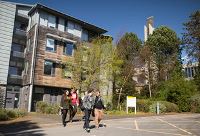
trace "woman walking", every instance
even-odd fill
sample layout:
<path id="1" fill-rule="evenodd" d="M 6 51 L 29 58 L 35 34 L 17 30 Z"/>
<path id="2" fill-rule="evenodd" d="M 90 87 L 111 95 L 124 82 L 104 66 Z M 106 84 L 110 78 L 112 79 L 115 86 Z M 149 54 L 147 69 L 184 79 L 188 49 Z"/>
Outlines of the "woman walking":
<path id="1" fill-rule="evenodd" d="M 77 108 L 79 105 L 79 98 L 77 93 L 75 89 L 73 88 L 70 93 L 71 93 L 70 98 L 71 98 L 72 106 L 70 108 L 70 121 L 71 123 L 73 119 L 77 112 Z"/>
<path id="2" fill-rule="evenodd" d="M 69 108 L 70 110 L 71 104 L 71 99 L 69 95 L 69 91 L 67 90 L 65 90 L 62 96 L 60 106 L 62 114 L 62 121 L 64 128 L 66 125 L 66 120 L 65 122 L 67 115 Z"/>
<path id="3" fill-rule="evenodd" d="M 98 89 L 96 92 L 95 104 L 94 105 L 95 120 L 95 128 L 99 128 L 99 124 L 102 119 L 103 115 L 103 110 L 105 109 L 104 102 L 103 98 L 101 97 L 100 92 Z"/>

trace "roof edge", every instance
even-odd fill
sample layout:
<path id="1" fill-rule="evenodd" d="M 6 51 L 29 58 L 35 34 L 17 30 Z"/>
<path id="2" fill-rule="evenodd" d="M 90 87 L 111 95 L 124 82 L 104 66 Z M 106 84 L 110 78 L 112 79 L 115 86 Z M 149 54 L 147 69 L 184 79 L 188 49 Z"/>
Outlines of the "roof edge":
<path id="1" fill-rule="evenodd" d="M 28 13 L 28 15 L 31 15 L 38 7 L 38 9 L 42 9 L 51 10 L 51 11 L 66 17 L 71 18 L 71 19 L 76 21 L 80 23 L 81 24 L 88 25 L 93 27 L 97 29 L 102 33 L 100 34 L 103 34 L 107 32 L 108 32 L 108 31 L 95 25 L 82 20 L 76 18 L 72 16 L 56 10 L 46 6 L 39 3 L 36 4 L 32 7 Z"/>

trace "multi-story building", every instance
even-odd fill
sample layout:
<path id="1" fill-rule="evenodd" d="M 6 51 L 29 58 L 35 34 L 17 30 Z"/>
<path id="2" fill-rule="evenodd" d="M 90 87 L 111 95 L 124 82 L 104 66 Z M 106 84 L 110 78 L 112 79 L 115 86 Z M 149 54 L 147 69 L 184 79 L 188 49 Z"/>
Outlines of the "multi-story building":
<path id="1" fill-rule="evenodd" d="M 198 62 L 194 62 L 194 63 L 183 64 L 182 67 L 183 67 L 183 71 L 185 75 L 185 77 L 188 81 L 189 80 L 193 79 L 196 74 L 197 74 L 198 70 Z"/>
<path id="2" fill-rule="evenodd" d="M 2 1 L 0 1 L 0 55 L 1 53 L 0 62 L 0 67 L 1 99 L 1 107 L 12 108 L 17 108 L 19 103 L 20 89 L 22 86 L 22 74 L 24 67 L 24 50 L 26 47 L 26 30 L 29 22 L 28 13 L 32 6 L 30 5 L 25 4 L 13 3 Z"/>
<path id="3" fill-rule="evenodd" d="M 14 78 L 20 80 L 21 84 L 18 89 L 18 94 L 19 98 L 14 98 L 15 100 L 19 100 L 19 104 L 18 104 L 20 108 L 28 109 L 29 111 L 34 110 L 37 101 L 45 101 L 49 103 L 59 103 L 63 89 L 70 89 L 72 86 L 72 80 L 71 82 L 72 75 L 68 68 L 63 65 L 63 63 L 73 58 L 74 49 L 79 42 L 84 41 L 88 42 L 93 38 L 98 36 L 108 31 L 83 21 L 50 8 L 40 4 L 36 4 L 28 9 L 27 11 L 28 18 L 26 18 L 26 24 L 21 26 L 24 30 L 26 32 L 24 36 L 25 41 L 24 46 L 18 48 L 18 44 L 14 44 L 13 53 L 11 50 L 11 55 L 13 54 L 18 55 L 18 59 L 15 63 L 19 63 L 22 58 L 24 69 L 17 68 L 13 70 L 13 68 L 9 69 L 10 75 L 15 74 Z M 9 90 L 8 83 L 4 82 L 7 87 L 7 90 Z M 10 39 L 15 39 L 13 35 L 10 35 Z M 15 64 L 10 60 L 10 66 Z M 5 79 L 6 78 L 11 78 L 8 76 L 5 75 Z M 28 27 L 26 31 L 26 26 Z M 10 79 L 6 81 L 11 81 Z M 20 64 L 17 65 L 20 67 Z"/>

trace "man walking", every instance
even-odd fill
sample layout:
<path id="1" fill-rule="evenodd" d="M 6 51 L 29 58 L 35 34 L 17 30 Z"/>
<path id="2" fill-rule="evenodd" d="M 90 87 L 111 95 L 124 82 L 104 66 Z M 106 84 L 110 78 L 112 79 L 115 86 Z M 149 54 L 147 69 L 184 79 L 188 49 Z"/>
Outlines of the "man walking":
<path id="1" fill-rule="evenodd" d="M 91 111 L 94 105 L 94 99 L 92 95 L 93 95 L 93 89 L 91 89 L 87 92 L 89 93 L 84 97 L 83 102 L 85 116 L 85 120 L 83 128 L 89 133 L 90 131 L 89 124 L 90 120 L 89 122 Z"/>

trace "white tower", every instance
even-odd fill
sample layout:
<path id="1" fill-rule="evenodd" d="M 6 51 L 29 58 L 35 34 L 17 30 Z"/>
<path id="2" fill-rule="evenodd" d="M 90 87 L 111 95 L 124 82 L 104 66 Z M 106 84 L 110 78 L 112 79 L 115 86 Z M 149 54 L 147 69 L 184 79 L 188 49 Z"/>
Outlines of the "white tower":
<path id="1" fill-rule="evenodd" d="M 148 18 L 147 17 L 146 24 L 144 27 L 144 41 L 146 41 L 149 35 L 153 33 L 154 29 L 153 25 L 154 27 L 154 17 L 152 16 Z"/>

